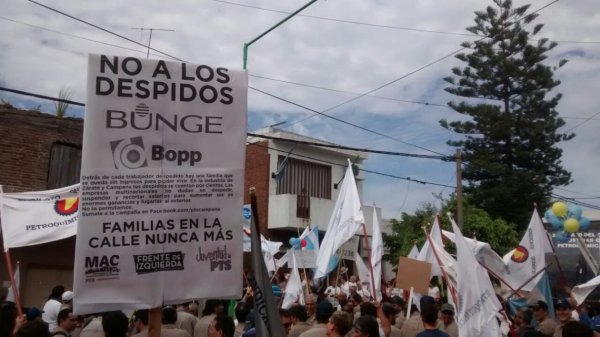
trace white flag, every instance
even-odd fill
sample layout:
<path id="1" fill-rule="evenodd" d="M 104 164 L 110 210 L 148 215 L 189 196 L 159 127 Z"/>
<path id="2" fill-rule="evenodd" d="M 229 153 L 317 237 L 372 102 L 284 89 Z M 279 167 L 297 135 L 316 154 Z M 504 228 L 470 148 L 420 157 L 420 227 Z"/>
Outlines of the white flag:
<path id="1" fill-rule="evenodd" d="M 372 299 L 373 293 L 372 294 L 371 276 L 369 268 L 368 268 L 363 259 L 357 251 L 355 254 L 355 261 L 357 273 L 359 275 L 357 275 L 360 281 L 363 285 L 368 285 L 368 289 L 367 290 L 369 295 L 367 296 Z"/>
<path id="2" fill-rule="evenodd" d="M 17 267 L 15 268 L 14 275 L 15 287 L 19 293 L 20 289 L 20 272 L 19 263 L 17 263 Z M 8 292 L 6 296 L 6 301 L 16 302 L 15 301 L 16 297 L 13 291 L 12 285 L 8 287 Z"/>
<path id="3" fill-rule="evenodd" d="M 434 254 L 431 248 L 428 240 L 426 240 L 417 258 L 417 260 L 431 263 L 431 277 L 438 276 L 442 276 L 442 273 L 437 262 Z M 429 235 L 432 241 L 433 241 L 441 247 L 443 246 L 441 231 L 441 227 L 438 220 L 436 215 Z"/>
<path id="4" fill-rule="evenodd" d="M 487 269 L 498 277 L 503 277 L 506 268 L 504 262 L 500 256 L 494 251 L 488 243 L 471 239 L 469 238 L 464 238 L 465 242 L 469 246 L 479 263 L 483 265 Z M 455 237 L 454 233 L 448 231 L 442 230 L 442 235 L 452 242 L 455 242 Z M 451 222 L 455 221 L 451 218 L 449 218 Z"/>
<path id="5" fill-rule="evenodd" d="M 443 246 L 439 246 L 436 242 L 432 240 L 433 245 L 429 246 L 434 250 L 436 254 L 439 259 L 439 264 L 436 258 L 435 264 L 442 268 L 446 275 L 448 284 L 452 288 L 453 292 L 457 286 L 457 263 L 455 259 L 445 250 Z"/>
<path id="6" fill-rule="evenodd" d="M 414 244 L 411 249 L 407 256 L 408 258 L 415 259 L 415 260 L 418 259 L 419 253 L 419 252 L 418 248 L 416 244 Z"/>
<path id="7" fill-rule="evenodd" d="M 600 285 L 600 275 L 599 275 L 585 283 L 575 286 L 572 290 L 572 295 L 576 300 L 578 305 L 582 304 L 590 293 L 597 287 Z"/>
<path id="8" fill-rule="evenodd" d="M 373 209 L 373 219 L 372 236 L 371 257 L 371 261 L 373 272 L 373 276 L 374 282 L 373 289 L 375 289 L 376 296 L 377 298 L 377 302 L 381 302 L 382 298 L 381 287 L 382 267 L 383 247 L 383 242 L 381 228 L 378 220 L 377 213 L 375 207 Z"/>
<path id="9" fill-rule="evenodd" d="M 301 280 L 297 265 L 296 255 L 293 250 L 289 250 L 289 255 L 291 255 L 291 264 L 290 262 L 291 273 L 289 277 L 285 288 L 285 292 L 281 307 L 284 309 L 289 309 L 294 303 L 298 302 L 302 305 L 304 305 L 304 294 Z"/>
<path id="10" fill-rule="evenodd" d="M 280 258 L 275 260 L 276 268 L 277 269 L 278 269 L 284 266 L 289 262 L 289 258 L 292 253 L 291 250 L 289 250 Z"/>
<path id="11" fill-rule="evenodd" d="M 79 201 L 79 184 L 52 190 L 18 193 L 0 193 L 0 213 L 3 239 L 5 249 L 35 245 L 64 239 L 75 235 L 77 230 Z"/>
<path id="12" fill-rule="evenodd" d="M 340 192 L 331 217 L 317 257 L 317 265 L 314 278 L 317 279 L 327 276 L 328 268 L 330 260 L 334 255 L 338 249 L 356 233 L 364 222 L 364 217 L 351 165 L 349 163 Z"/>
<path id="13" fill-rule="evenodd" d="M 536 277 L 532 278 L 535 274 L 544 269 L 546 265 L 545 258 L 545 252 L 551 253 L 552 249 L 541 219 L 536 211 L 534 210 L 528 227 L 518 247 L 505 255 L 503 259 L 506 266 L 504 276 L 506 282 L 516 289 L 525 284 L 521 289 L 525 291 L 532 291 L 536 286 L 542 276 L 543 272 L 539 273 Z"/>
<path id="14" fill-rule="evenodd" d="M 268 241 L 261 233 L 261 248 L 263 256 L 268 272 L 275 272 L 277 269 L 277 264 L 274 255 L 279 252 L 282 242 Z"/>
<path id="15" fill-rule="evenodd" d="M 457 225 L 454 223 L 452 224 L 455 235 L 455 241 L 457 249 L 457 285 L 459 301 L 457 315 L 457 323 L 459 330 L 459 335 L 472 337 L 489 336 L 487 328 L 494 325 L 489 320 L 496 320 L 495 316 L 501 307 L 487 273 L 479 264 L 475 258 L 471 249 L 465 240 Z"/>

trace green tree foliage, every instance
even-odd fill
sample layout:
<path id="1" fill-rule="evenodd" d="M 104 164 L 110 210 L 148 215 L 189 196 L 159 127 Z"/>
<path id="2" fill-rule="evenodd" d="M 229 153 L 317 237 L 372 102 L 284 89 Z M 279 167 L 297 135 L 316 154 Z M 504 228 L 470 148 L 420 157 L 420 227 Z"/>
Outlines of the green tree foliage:
<path id="1" fill-rule="evenodd" d="M 426 239 L 422 227 L 425 224 L 429 225 L 428 232 L 438 210 L 431 204 L 425 204 L 413 214 L 403 213 L 400 219 L 392 219 L 390 223 L 393 234 L 383 234 L 384 245 L 387 251 L 383 258 L 395 265 L 397 264 L 399 256 L 406 256 L 415 243 L 421 248 Z M 501 255 L 506 253 L 517 246 L 521 237 L 515 230 L 513 225 L 500 218 L 493 218 L 483 210 L 467 203 L 464 207 L 464 219 L 463 234 L 468 237 L 489 243 L 492 248 Z M 440 214 L 440 219 L 443 229 L 452 231 L 450 222 L 445 214 L 454 213 L 456 206 L 455 198 L 444 201 Z M 448 251 L 454 251 L 453 247 L 447 245 Z"/>
<path id="2" fill-rule="evenodd" d="M 508 222 L 500 218 L 493 218 L 484 210 L 471 205 L 467 201 L 464 206 L 464 224 L 462 232 L 466 237 L 475 238 L 480 241 L 489 243 L 492 248 L 502 256 L 503 255 L 517 246 L 522 236 L 515 229 L 515 225 Z M 456 202 L 454 197 L 445 203 L 440 214 L 448 214 L 446 213 L 456 214 Z M 447 216 L 441 217 L 442 228 L 452 231 L 450 223 Z M 531 207 L 529 213 L 529 217 L 533 211 L 533 207 Z"/>
<path id="3" fill-rule="evenodd" d="M 433 204 L 428 203 L 423 205 L 420 209 L 416 210 L 414 214 L 402 213 L 400 220 L 394 219 L 390 219 L 390 226 L 392 230 L 392 234 L 382 233 L 383 237 L 384 245 L 388 253 L 384 254 L 384 258 L 395 266 L 398 262 L 398 257 L 407 255 L 415 243 L 421 248 L 425 240 L 425 236 L 421 226 L 427 224 L 431 224 L 437 211 Z"/>
<path id="4" fill-rule="evenodd" d="M 451 85 L 445 91 L 466 99 L 459 103 L 449 102 L 449 106 L 464 117 L 456 121 L 440 120 L 443 127 L 464 136 L 460 141 L 448 141 L 449 145 L 461 148 L 465 165 L 462 177 L 469 183 L 464 189 L 475 205 L 485 210 L 493 217 L 500 217 L 516 224 L 523 230 L 527 225 L 534 203 L 539 204 L 542 208 L 549 203 L 553 187 L 569 184 L 572 175 L 561 166 L 562 150 L 556 146 L 558 142 L 571 139 L 575 134 L 563 134 L 557 131 L 565 123 L 555 111 L 562 94 L 552 91 L 561 83 L 552 76 L 557 67 L 551 67 L 542 63 L 547 57 L 546 53 L 557 45 L 544 38 L 531 40 L 543 28 L 542 24 L 534 25 L 530 33 L 523 27 L 535 20 L 537 14 L 527 14 L 529 5 L 513 8 L 510 0 L 494 0 L 497 7 L 488 7 L 486 11 L 476 12 L 475 25 L 466 29 L 475 34 L 486 37 L 471 43 L 462 43 L 471 52 L 456 54 L 457 58 L 467 65 L 451 69 L 454 76 L 444 78 Z M 560 60 L 558 67 L 564 66 L 566 60 Z"/>

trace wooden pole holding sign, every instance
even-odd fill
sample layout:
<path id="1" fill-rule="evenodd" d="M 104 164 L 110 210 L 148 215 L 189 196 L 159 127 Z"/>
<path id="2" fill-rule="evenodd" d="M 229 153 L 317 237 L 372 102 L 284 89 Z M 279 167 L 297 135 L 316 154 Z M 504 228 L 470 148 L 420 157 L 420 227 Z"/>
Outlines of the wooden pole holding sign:
<path id="1" fill-rule="evenodd" d="M 153 308 L 149 310 L 149 314 L 148 337 L 161 337 L 162 314 L 162 309 L 160 308 Z"/>
<path id="2" fill-rule="evenodd" d="M 12 259 L 8 248 L 5 251 L 5 256 L 7 265 L 7 269 L 9 274 L 11 286 L 14 296 L 15 303 L 17 308 L 17 310 L 19 317 L 23 315 L 23 310 L 20 303 L 18 288 L 15 281 L 14 272 L 12 266 Z"/>
<path id="3" fill-rule="evenodd" d="M 377 302 L 376 290 L 375 289 L 376 286 L 374 281 L 373 268 L 372 260 L 371 255 L 371 250 L 368 241 L 367 233 L 365 224 L 363 223 L 362 225 L 363 233 L 365 248 L 368 252 L 368 258 L 371 283 L 371 287 L 373 299 Z"/>

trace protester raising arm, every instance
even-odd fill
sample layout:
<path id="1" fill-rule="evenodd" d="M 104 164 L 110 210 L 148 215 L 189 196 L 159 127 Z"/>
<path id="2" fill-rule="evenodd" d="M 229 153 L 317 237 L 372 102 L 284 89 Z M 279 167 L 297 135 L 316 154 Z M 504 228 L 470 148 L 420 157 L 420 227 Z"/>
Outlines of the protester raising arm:
<path id="1" fill-rule="evenodd" d="M 384 337 L 389 337 L 391 333 L 391 323 L 390 321 L 384 313 L 382 307 L 381 303 L 375 302 L 374 303 L 377 308 L 377 315 L 380 322 L 380 326 L 384 333 Z"/>

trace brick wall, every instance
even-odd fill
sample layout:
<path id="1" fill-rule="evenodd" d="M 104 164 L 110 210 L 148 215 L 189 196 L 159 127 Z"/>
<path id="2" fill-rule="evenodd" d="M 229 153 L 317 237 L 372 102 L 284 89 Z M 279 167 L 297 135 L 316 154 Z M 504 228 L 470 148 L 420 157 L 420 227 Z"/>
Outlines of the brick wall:
<path id="1" fill-rule="evenodd" d="M 249 205 L 250 199 L 248 191 L 250 187 L 255 187 L 257 199 L 259 222 L 261 232 L 267 234 L 268 228 L 268 215 L 270 168 L 270 156 L 267 149 L 268 141 L 264 141 L 255 143 L 257 145 L 247 145 L 246 149 L 244 197 L 244 203 Z"/>
<path id="2" fill-rule="evenodd" d="M 9 105 L 0 105 L 0 183 L 6 192 L 34 191 L 47 189 L 48 168 L 52 144 L 58 142 L 80 147 L 82 143 L 83 127 L 83 119 L 66 117 L 61 118 L 35 111 L 27 111 L 15 109 Z"/>

